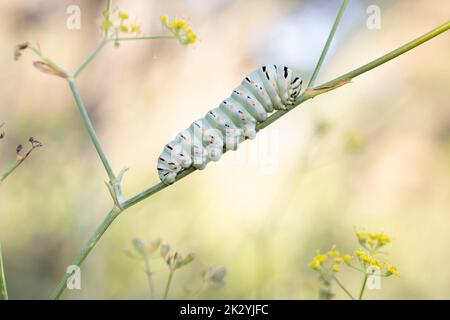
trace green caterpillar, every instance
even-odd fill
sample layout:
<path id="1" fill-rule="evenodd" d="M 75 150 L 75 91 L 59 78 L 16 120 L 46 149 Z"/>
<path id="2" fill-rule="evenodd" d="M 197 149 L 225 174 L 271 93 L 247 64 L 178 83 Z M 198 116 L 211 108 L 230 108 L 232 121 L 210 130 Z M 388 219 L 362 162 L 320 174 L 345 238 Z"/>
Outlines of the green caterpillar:
<path id="1" fill-rule="evenodd" d="M 240 143 L 246 139 L 253 139 L 256 135 L 256 124 L 267 119 L 268 115 L 275 110 L 285 109 L 287 105 L 292 105 L 300 93 L 302 81 L 292 70 L 284 66 L 272 65 L 270 66 L 263 66 L 244 78 L 242 82 L 232 93 L 230 97 L 226 99 L 216 108 L 209 111 L 206 116 L 193 122 L 190 127 L 179 133 L 176 138 L 167 144 L 158 159 L 157 168 L 160 180 L 165 184 L 172 184 L 176 179 L 177 174 L 183 170 L 192 167 L 203 170 L 210 161 L 218 161 L 224 152 L 231 150 L 237 150 Z"/>

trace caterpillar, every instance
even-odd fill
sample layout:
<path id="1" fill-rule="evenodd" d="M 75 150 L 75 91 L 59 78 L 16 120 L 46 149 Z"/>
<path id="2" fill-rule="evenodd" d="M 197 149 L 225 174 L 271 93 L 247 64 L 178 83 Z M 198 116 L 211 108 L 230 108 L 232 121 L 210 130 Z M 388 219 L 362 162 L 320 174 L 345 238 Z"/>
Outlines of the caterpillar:
<path id="1" fill-rule="evenodd" d="M 209 111 L 204 117 L 193 122 L 190 127 L 181 132 L 165 146 L 157 161 L 157 169 L 160 180 L 167 185 L 175 182 L 177 174 L 188 168 L 204 169 L 210 161 L 218 161 L 224 152 L 231 150 L 237 150 L 240 143 L 246 139 L 253 139 L 256 135 L 256 124 L 267 119 L 268 115 L 275 110 L 282 110 L 294 103 L 301 90 L 302 80 L 292 70 L 285 66 L 272 65 L 270 66 L 263 66 L 246 76 L 239 86 L 235 88 L 229 97 L 222 101 L 218 107 Z"/>

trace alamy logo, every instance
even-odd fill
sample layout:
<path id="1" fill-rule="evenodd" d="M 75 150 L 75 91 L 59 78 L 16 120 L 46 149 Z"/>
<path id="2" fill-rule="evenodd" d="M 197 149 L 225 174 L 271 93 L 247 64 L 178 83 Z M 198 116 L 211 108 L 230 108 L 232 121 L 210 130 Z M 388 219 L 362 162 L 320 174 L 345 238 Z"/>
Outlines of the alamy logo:
<path id="1" fill-rule="evenodd" d="M 371 290 L 380 290 L 381 288 L 381 274 L 380 269 L 373 267 L 369 267 L 367 270 L 368 275 L 366 284 L 368 289 Z"/>
<path id="2" fill-rule="evenodd" d="M 70 275 L 69 276 L 66 282 L 67 289 L 72 290 L 80 290 L 81 288 L 81 271 L 79 266 L 73 265 L 69 265 L 66 271 L 66 273 Z"/>
<path id="3" fill-rule="evenodd" d="M 66 25 L 69 30 L 79 30 L 81 27 L 81 10 L 79 6 L 75 5 L 69 5 L 66 10 L 66 13 L 70 15 L 67 19 L 66 21 Z"/>
<path id="4" fill-rule="evenodd" d="M 366 25 L 369 30 L 380 30 L 381 28 L 381 11 L 379 6 L 375 5 L 371 5 L 369 6 L 368 6 L 366 11 L 369 16 L 368 17 L 366 21 Z"/>

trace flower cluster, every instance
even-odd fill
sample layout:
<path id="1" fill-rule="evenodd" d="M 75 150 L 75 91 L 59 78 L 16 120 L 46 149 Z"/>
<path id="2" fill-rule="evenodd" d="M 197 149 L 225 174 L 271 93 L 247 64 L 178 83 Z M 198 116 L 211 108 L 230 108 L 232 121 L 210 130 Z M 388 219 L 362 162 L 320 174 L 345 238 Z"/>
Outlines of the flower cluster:
<path id="1" fill-rule="evenodd" d="M 197 40 L 197 36 L 186 21 L 187 20 L 179 19 L 170 22 L 168 16 L 165 15 L 161 17 L 161 21 L 164 27 L 166 27 L 182 44 L 187 45 L 195 43 Z"/>
<path id="2" fill-rule="evenodd" d="M 348 254 L 341 255 L 341 253 L 337 250 L 334 244 L 331 249 L 325 254 L 322 254 L 318 251 L 316 256 L 315 256 L 310 264 L 310 269 L 317 270 L 322 269 L 325 271 L 337 272 L 341 271 L 341 264 L 344 263 L 348 265 L 350 264 L 350 260 L 354 257 Z M 327 261 L 331 262 L 329 266 L 325 265 Z"/>
<path id="3" fill-rule="evenodd" d="M 195 253 L 191 253 L 187 254 L 184 258 L 179 252 L 170 253 L 170 246 L 168 245 L 162 245 L 161 248 L 160 252 L 166 263 L 172 271 L 173 271 L 182 267 L 188 264 L 194 260 L 195 258 Z"/>
<path id="4" fill-rule="evenodd" d="M 366 278 L 374 274 L 384 277 L 388 277 L 392 275 L 399 276 L 397 268 L 389 263 L 382 255 L 386 255 L 379 249 L 388 244 L 393 240 L 385 233 L 375 233 L 362 230 L 356 230 L 356 236 L 362 248 L 355 250 L 353 255 L 347 254 L 343 254 L 333 245 L 331 249 L 325 253 L 318 251 L 309 266 L 312 269 L 319 273 L 325 287 L 326 288 L 321 290 L 327 293 L 325 296 L 332 297 L 333 295 L 330 290 L 330 286 L 332 279 L 337 281 L 336 274 L 342 270 L 342 266 L 346 266 L 359 272 L 363 273 Z M 352 264 L 355 259 L 359 264 Z"/>
<path id="5" fill-rule="evenodd" d="M 204 282 L 208 285 L 221 287 L 225 286 L 226 282 L 227 269 L 224 267 L 220 267 L 216 269 L 212 268 L 214 267 L 209 266 L 209 267 L 205 269 L 202 273 L 202 278 Z"/>
<path id="6" fill-rule="evenodd" d="M 108 35 L 111 31 L 114 37 L 118 37 L 119 33 L 123 33 L 139 35 L 141 33 L 141 29 L 140 25 L 134 22 L 129 22 L 129 16 L 127 12 L 121 10 L 117 12 L 112 12 L 108 10 L 104 10 L 103 15 L 104 19 L 101 24 L 101 28 L 105 35 Z"/>

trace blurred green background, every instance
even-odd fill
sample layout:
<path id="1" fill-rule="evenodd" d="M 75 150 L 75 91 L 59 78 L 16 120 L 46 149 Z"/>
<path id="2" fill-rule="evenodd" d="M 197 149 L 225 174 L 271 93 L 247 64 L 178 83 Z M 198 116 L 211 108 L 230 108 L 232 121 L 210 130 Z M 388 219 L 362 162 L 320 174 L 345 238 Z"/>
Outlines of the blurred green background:
<path id="1" fill-rule="evenodd" d="M 201 292 L 198 298 L 316 299 L 319 285 L 317 274 L 307 267 L 316 249 L 327 250 L 335 243 L 344 252 L 359 248 L 353 233 L 355 226 L 389 233 L 394 241 L 386 249 L 402 277 L 384 279 L 381 290 L 367 290 L 367 299 L 433 298 L 450 299 L 450 118 L 449 65 L 450 34 L 445 34 L 386 64 L 355 79 L 353 83 L 309 101 L 263 131 L 255 141 L 243 143 L 238 152 L 226 154 L 221 162 L 210 164 L 205 171 L 195 173 L 120 215 L 82 266 L 82 289 L 65 292 L 65 299 L 145 299 L 149 295 L 143 263 L 126 255 L 135 236 L 147 240 L 159 237 L 183 253 L 195 252 L 198 259 L 175 274 L 170 298 L 181 298 L 185 287 L 195 290 L 201 283 L 200 271 L 209 265 L 227 267 L 227 286 Z M 129 42 L 116 49 L 110 44 L 77 80 L 80 91 L 114 168 L 131 167 L 124 180 L 124 191 L 129 197 L 158 182 L 155 162 L 165 143 L 228 96 L 241 79 L 260 65 L 271 63 L 286 64 L 308 80 L 325 41 L 341 1 L 232 1 L 222 0 L 114 1 L 114 7 L 128 11 L 131 19 L 140 23 L 145 34 L 163 34 L 160 15 L 187 17 L 201 41 L 189 48 L 174 41 Z M 0 122 L 5 122 L 6 137 L 0 143 L 0 172 L 15 160 L 15 146 L 33 136 L 44 144 L 0 187 L 0 233 L 10 294 L 12 299 L 47 298 L 75 256 L 112 205 L 103 181 L 107 178 L 85 130 L 66 82 L 36 71 L 30 63 L 38 58 L 26 51 L 18 63 L 13 61 L 13 47 L 22 41 L 39 42 L 45 54 L 72 71 L 99 42 L 101 15 L 107 1 L 73 0 L 0 1 L 1 26 L 0 31 Z M 449 20 L 449 1 L 350 1 L 317 83 L 325 82 L 372 60 Z M 81 8 L 81 30 L 68 30 L 66 7 L 74 4 Z M 381 8 L 381 30 L 368 30 L 366 7 L 374 4 Z M 153 259 L 157 293 L 161 296 L 168 271 L 161 260 Z M 355 292 L 361 284 L 360 274 L 342 270 L 341 279 Z M 337 298 L 346 298 L 336 287 Z"/>

